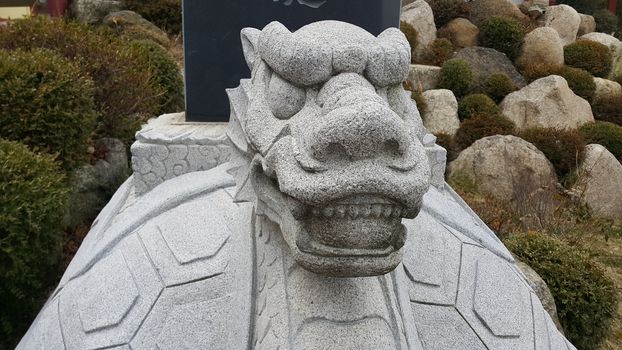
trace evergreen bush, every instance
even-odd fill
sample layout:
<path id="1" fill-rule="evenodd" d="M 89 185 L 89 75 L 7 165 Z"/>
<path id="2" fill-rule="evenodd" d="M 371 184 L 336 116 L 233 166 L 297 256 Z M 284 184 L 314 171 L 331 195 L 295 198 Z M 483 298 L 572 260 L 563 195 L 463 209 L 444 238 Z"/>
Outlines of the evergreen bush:
<path id="1" fill-rule="evenodd" d="M 0 51 L 0 138 L 21 142 L 35 149 L 42 150 L 56 156 L 66 170 L 74 168 L 87 160 L 89 141 L 95 127 L 96 115 L 93 95 L 94 91 L 93 81 L 82 73 L 76 65 L 49 50 L 39 49 L 29 52 L 17 51 Z"/>
<path id="2" fill-rule="evenodd" d="M 99 116 L 96 131 L 98 137 L 111 137 L 121 139 L 130 144 L 142 122 L 156 115 L 160 107 L 157 102 L 165 92 L 154 83 L 155 75 L 140 63 L 140 59 L 127 41 L 112 35 L 106 30 L 97 30 L 87 25 L 59 20 L 51 20 L 38 17 L 14 21 L 7 27 L 0 27 L 0 49 L 11 50 L 19 49 L 28 50 L 39 48 L 47 48 L 72 61 L 93 79 L 95 86 L 95 102 Z"/>
<path id="3" fill-rule="evenodd" d="M 617 29 L 619 20 L 617 16 L 605 8 L 601 8 L 601 9 L 594 12 L 593 14 L 596 24 L 596 31 L 605 33 L 609 34 L 614 33 Z"/>
<path id="4" fill-rule="evenodd" d="M 583 125 L 580 129 L 580 131 L 586 139 L 587 144 L 599 144 L 603 146 L 608 150 L 622 163 L 622 126 L 607 122 L 598 121 L 596 122 Z"/>
<path id="5" fill-rule="evenodd" d="M 476 141 L 487 136 L 500 135 L 512 135 L 515 131 L 515 126 L 513 122 L 502 115 L 496 114 L 478 114 L 472 116 L 461 123 L 460 127 L 455 136 L 455 143 L 462 149 L 468 148 L 470 146 Z"/>
<path id="6" fill-rule="evenodd" d="M 586 144 L 583 135 L 576 130 L 561 130 L 545 128 L 533 128 L 522 131 L 518 136 L 535 145 L 547 158 L 553 165 L 558 176 L 563 177 L 574 171 L 582 160 Z"/>
<path id="7" fill-rule="evenodd" d="M 471 89 L 473 82 L 473 73 L 467 61 L 460 59 L 450 59 L 443 64 L 440 75 L 439 84 L 439 88 L 449 89 L 459 98 L 467 94 Z"/>
<path id="8" fill-rule="evenodd" d="M 452 43 L 447 39 L 443 38 L 439 38 L 431 42 L 428 48 L 428 62 L 426 63 L 436 66 L 441 66 L 448 60 L 452 57 L 454 51 L 454 47 Z"/>
<path id="9" fill-rule="evenodd" d="M 426 0 L 430 6 L 434 15 L 435 23 L 438 28 L 442 27 L 455 18 L 462 17 L 467 17 L 469 12 L 467 4 L 464 0 Z"/>
<path id="10" fill-rule="evenodd" d="M 518 21 L 510 17 L 496 16 L 492 16 L 485 21 L 480 27 L 479 42 L 481 46 L 492 48 L 506 54 L 510 60 L 514 61 L 518 56 L 520 52 L 525 34 L 523 27 Z"/>
<path id="11" fill-rule="evenodd" d="M 506 74 L 502 73 L 492 73 L 486 81 L 483 88 L 483 92 L 487 95 L 494 101 L 499 104 L 508 94 L 518 90 L 518 88 L 510 78 Z"/>
<path id="12" fill-rule="evenodd" d="M 571 90 L 577 95 L 585 99 L 590 103 L 593 99 L 596 87 L 593 76 L 588 72 L 582 69 L 564 66 L 556 73 L 560 76 L 564 78 L 567 82 Z"/>
<path id="13" fill-rule="evenodd" d="M 0 139 L 0 299 L 2 303 L 0 310 L 0 348 L 12 349 L 28 328 L 44 301 L 46 289 L 56 278 L 56 268 L 60 258 L 62 239 L 61 223 L 65 210 L 68 193 L 63 173 L 50 156 L 33 154 L 25 145 Z"/>
<path id="14" fill-rule="evenodd" d="M 542 278 L 550 289 L 555 301 L 560 322 L 568 339 L 579 349 L 586 350 L 596 350 L 609 332 L 610 324 L 616 312 L 617 298 L 614 283 L 599 266 L 590 259 L 587 254 L 580 251 L 575 247 L 571 247 L 559 240 L 537 232 L 511 236 L 505 240 L 505 244 L 517 257 L 535 270 Z"/>
<path id="15" fill-rule="evenodd" d="M 482 94 L 472 94 L 465 97 L 459 101 L 458 108 L 458 114 L 461 121 L 469 118 L 474 115 L 484 114 L 489 115 L 495 115 L 500 113 L 500 109 L 492 99 L 486 95 Z"/>
<path id="16" fill-rule="evenodd" d="M 600 77 L 606 77 L 610 71 L 612 66 L 612 55 L 608 47 L 598 42 L 587 40 L 580 40 L 564 47 L 564 59 L 566 64 L 573 67 L 583 69 L 595 76 Z"/>

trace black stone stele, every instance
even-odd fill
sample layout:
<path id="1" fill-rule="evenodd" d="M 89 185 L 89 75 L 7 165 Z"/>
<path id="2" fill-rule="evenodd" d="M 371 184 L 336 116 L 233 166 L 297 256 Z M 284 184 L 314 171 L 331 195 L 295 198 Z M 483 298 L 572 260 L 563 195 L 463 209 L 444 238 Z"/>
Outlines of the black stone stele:
<path id="1" fill-rule="evenodd" d="M 229 118 L 229 103 L 224 89 L 238 86 L 240 79 L 250 77 L 250 73 L 243 57 L 239 31 L 246 26 L 261 29 L 272 21 L 279 21 L 293 31 L 309 23 L 324 20 L 341 20 L 357 25 L 377 35 L 387 28 L 399 26 L 401 0 L 183 0 L 186 92 L 186 120 L 194 122 L 226 122 Z"/>

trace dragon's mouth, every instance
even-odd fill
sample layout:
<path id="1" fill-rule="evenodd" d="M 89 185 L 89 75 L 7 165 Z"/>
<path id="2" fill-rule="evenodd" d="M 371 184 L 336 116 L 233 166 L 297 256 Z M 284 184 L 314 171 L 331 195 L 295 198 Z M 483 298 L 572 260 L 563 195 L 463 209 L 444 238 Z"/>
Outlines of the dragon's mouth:
<path id="1" fill-rule="evenodd" d="M 306 257 L 298 261 L 305 265 L 304 261 L 321 262 L 321 269 L 330 266 L 340 268 L 331 271 L 332 274 L 347 275 L 353 266 L 368 265 L 373 265 L 375 269 L 367 268 L 368 274 L 381 274 L 392 270 L 399 261 L 400 252 L 405 243 L 407 233 L 405 227 L 401 223 L 402 218 L 411 215 L 414 211 L 419 212 L 418 208 L 408 208 L 396 201 L 383 196 L 373 195 L 357 195 L 329 203 L 323 206 L 305 206 L 306 215 L 299 222 L 302 229 L 298 231 L 295 240 L 296 247 Z M 339 273 L 342 269 L 347 272 Z M 312 268 L 317 270 L 317 265 Z"/>

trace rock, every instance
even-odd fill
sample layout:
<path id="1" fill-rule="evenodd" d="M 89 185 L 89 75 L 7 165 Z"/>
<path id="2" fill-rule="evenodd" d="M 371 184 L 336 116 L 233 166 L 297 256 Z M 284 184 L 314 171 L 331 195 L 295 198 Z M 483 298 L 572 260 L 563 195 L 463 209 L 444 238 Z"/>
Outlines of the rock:
<path id="1" fill-rule="evenodd" d="M 447 24 L 438 31 L 438 37 L 448 38 L 456 48 L 461 48 L 477 46 L 477 42 L 479 31 L 478 27 L 476 26 L 467 19 L 461 18 L 456 18 L 447 23 Z"/>
<path id="2" fill-rule="evenodd" d="M 576 184 L 573 188 L 573 192 L 578 193 L 583 202 L 590 208 L 595 216 L 608 219 L 622 219 L 622 164 L 616 159 L 614 155 L 601 145 L 597 144 L 591 144 L 586 147 L 585 152 L 585 157 L 578 171 L 578 179 Z"/>
<path id="3" fill-rule="evenodd" d="M 420 91 L 424 91 L 434 89 L 436 88 L 439 82 L 441 68 L 436 66 L 422 65 L 410 65 L 410 70 L 409 75 L 407 80 L 415 90 Z"/>
<path id="4" fill-rule="evenodd" d="M 122 5 L 121 1 L 107 0 L 74 0 L 71 4 L 71 14 L 78 21 L 91 24 L 100 22 L 108 13 L 121 10 L 122 9 Z"/>
<path id="5" fill-rule="evenodd" d="M 485 20 L 492 16 L 507 16 L 516 19 L 521 22 L 528 21 L 528 19 L 515 4 L 507 0 L 474 0 L 467 2 L 467 4 L 470 13 L 469 18 L 475 25 L 479 26 L 485 22 Z"/>
<path id="6" fill-rule="evenodd" d="M 457 159 L 449 164 L 449 176 L 466 175 L 478 184 L 480 191 L 508 203 L 525 196 L 524 192 L 533 193 L 543 190 L 549 192 L 554 191 L 557 179 L 553 166 L 542 152 L 530 143 L 520 138 L 509 135 L 497 135 L 483 138 L 461 152 Z"/>
<path id="7" fill-rule="evenodd" d="M 139 14 L 135 12 L 127 10 L 109 13 L 103 20 L 104 24 L 114 29 L 117 29 L 133 38 L 140 39 L 150 39 L 164 46 L 168 45 L 170 41 L 167 34 L 161 29 L 154 24 L 145 19 Z"/>
<path id="8" fill-rule="evenodd" d="M 443 134 L 454 135 L 460 126 L 460 122 L 458 116 L 458 103 L 452 91 L 444 89 L 424 91 L 422 95 L 426 103 L 426 107 L 422 114 L 423 116 L 424 125 L 431 134 Z"/>
<path id="9" fill-rule="evenodd" d="M 596 84 L 596 88 L 593 100 L 594 102 L 599 101 L 605 100 L 617 96 L 622 96 L 622 86 L 617 82 L 601 78 L 595 77 L 593 82 Z"/>
<path id="10" fill-rule="evenodd" d="M 609 46 L 612 54 L 612 68 L 607 78 L 611 80 L 619 80 L 622 76 L 622 44 L 616 45 Z"/>
<path id="11" fill-rule="evenodd" d="M 454 57 L 463 59 L 467 61 L 473 71 L 474 79 L 474 83 L 476 87 L 480 87 L 485 84 L 490 75 L 497 73 L 504 73 L 511 79 L 516 86 L 520 88 L 526 86 L 526 81 L 513 65 L 506 55 L 491 48 L 477 47 L 470 47 L 459 50 Z"/>
<path id="12" fill-rule="evenodd" d="M 582 36 L 589 33 L 595 32 L 596 28 L 596 23 L 594 17 L 590 15 L 583 14 L 579 14 L 581 20 L 578 31 L 577 36 Z"/>
<path id="13" fill-rule="evenodd" d="M 621 41 L 613 36 L 608 34 L 597 32 L 593 32 L 582 35 L 579 39 L 582 40 L 587 40 L 594 41 L 609 47 L 612 48 L 622 45 Z"/>
<path id="14" fill-rule="evenodd" d="M 550 6 L 545 15 L 545 26 L 551 27 L 557 31 L 561 39 L 564 46 L 574 42 L 576 39 L 580 24 L 581 24 L 581 18 L 578 12 L 570 6 L 566 5 L 558 5 L 554 6 Z"/>
<path id="15" fill-rule="evenodd" d="M 552 27 L 541 27 L 535 29 L 526 35 L 523 44 L 521 54 L 517 61 L 517 65 L 526 65 L 535 63 L 555 65 L 560 66 L 564 64 L 564 49 L 560 38 L 557 32 Z"/>
<path id="16" fill-rule="evenodd" d="M 553 75 L 537 80 L 520 90 L 510 94 L 501 102 L 500 107 L 503 114 L 515 123 L 518 129 L 524 129 L 534 127 L 539 127 L 563 129 L 574 129 L 586 123 L 594 121 L 590 104 L 584 99 L 574 94 L 565 79 L 559 76 Z"/>
<path id="17" fill-rule="evenodd" d="M 129 175 L 129 166 L 127 152 L 124 145 L 120 140 L 108 138 L 104 138 L 96 141 L 95 149 L 106 154 L 104 159 L 100 159 L 93 165 L 87 164 L 77 169 L 70 174 L 70 181 L 71 189 L 69 209 L 64 222 L 66 226 L 73 227 L 90 223 L 107 202 L 111 196 Z"/>
<path id="18" fill-rule="evenodd" d="M 546 282 L 528 265 L 517 259 L 516 258 L 517 266 L 523 274 L 527 280 L 527 281 L 536 294 L 547 312 L 555 324 L 556 328 L 563 333 L 563 329 L 559 321 L 555 301 L 553 296 Z"/>
<path id="19" fill-rule="evenodd" d="M 417 0 L 403 7 L 400 19 L 403 22 L 409 23 L 418 33 L 417 39 L 418 45 L 414 50 L 415 60 L 420 60 L 425 55 L 425 51 L 431 42 L 436 39 L 437 35 L 436 26 L 434 20 L 434 16 L 431 8 L 427 2 L 423 0 Z"/>

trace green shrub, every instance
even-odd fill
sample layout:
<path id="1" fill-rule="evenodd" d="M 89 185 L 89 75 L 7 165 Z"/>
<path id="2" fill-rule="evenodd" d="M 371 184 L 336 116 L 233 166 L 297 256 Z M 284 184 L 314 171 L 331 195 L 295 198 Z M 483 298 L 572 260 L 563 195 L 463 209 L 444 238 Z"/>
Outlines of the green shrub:
<path id="1" fill-rule="evenodd" d="M 134 11 L 142 15 L 146 19 L 172 34 L 179 34 L 182 30 L 182 0 L 123 0 L 124 4 L 127 9 Z"/>
<path id="2" fill-rule="evenodd" d="M 564 59 L 566 64 L 573 67 L 583 69 L 595 76 L 600 77 L 606 77 L 611 70 L 612 62 L 612 55 L 608 47 L 600 43 L 588 40 L 580 40 L 564 47 Z"/>
<path id="3" fill-rule="evenodd" d="M 523 27 L 518 21 L 510 17 L 496 16 L 492 16 L 485 21 L 480 27 L 479 42 L 481 46 L 488 47 L 504 53 L 513 61 L 517 58 L 520 52 L 525 34 Z"/>
<path id="4" fill-rule="evenodd" d="M 494 101 L 489 97 L 483 94 L 471 94 L 461 99 L 458 105 L 458 113 L 460 120 L 464 120 L 469 118 L 474 115 L 481 115 L 479 114 L 492 115 L 499 114 L 500 110 Z"/>
<path id="5" fill-rule="evenodd" d="M 514 123 L 510 120 L 503 116 L 498 114 L 477 114 L 462 122 L 456 134 L 455 138 L 456 144 L 463 150 L 471 145 L 476 141 L 487 136 L 500 135 L 510 135 L 514 133 L 515 127 Z"/>
<path id="6" fill-rule="evenodd" d="M 580 128 L 580 131 L 584 136 L 588 144 L 600 144 L 606 148 L 622 163 L 622 126 L 607 122 L 598 121 L 594 123 L 586 124 Z"/>
<path id="7" fill-rule="evenodd" d="M 64 168 L 70 169 L 86 161 L 89 140 L 94 130 L 96 114 L 93 97 L 94 89 L 92 80 L 84 75 L 77 66 L 51 51 L 41 49 L 30 52 L 16 51 L 0 51 L 0 138 L 21 142 L 33 148 L 37 148 L 58 156 Z"/>
<path id="8" fill-rule="evenodd" d="M 582 134 L 575 130 L 561 130 L 542 128 L 533 128 L 522 131 L 519 136 L 525 140 L 535 145 L 547 158 L 553 165 L 558 176 L 563 177 L 575 170 L 582 159 L 586 143 Z"/>
<path id="9" fill-rule="evenodd" d="M 414 27 L 409 23 L 407 22 L 401 21 L 400 24 L 400 29 L 404 34 L 409 43 L 411 48 L 411 52 L 414 52 L 415 49 L 418 45 L 418 33 Z M 414 59 L 414 54 L 412 56 Z"/>
<path id="10" fill-rule="evenodd" d="M 446 61 L 450 59 L 454 51 L 454 47 L 452 43 L 447 39 L 443 38 L 439 38 L 431 42 L 428 48 L 428 58 L 427 63 L 436 66 L 442 66 Z"/>
<path id="11" fill-rule="evenodd" d="M 471 89 L 473 82 L 473 73 L 468 63 L 462 59 L 450 59 L 443 64 L 440 75 L 439 84 L 439 88 L 449 89 L 459 98 L 467 94 Z"/>
<path id="12" fill-rule="evenodd" d="M 141 122 L 154 116 L 160 108 L 157 102 L 164 91 L 158 90 L 153 73 L 139 63 L 139 58 L 126 41 L 112 35 L 105 31 L 97 31 L 86 25 L 58 20 L 49 20 L 40 17 L 14 21 L 7 27 L 0 27 L 0 49 L 13 50 L 18 49 L 29 50 L 37 48 L 47 48 L 74 62 L 95 81 L 95 101 L 99 116 L 96 133 L 101 137 L 110 137 L 122 139 L 127 143 L 131 142 Z"/>
<path id="13" fill-rule="evenodd" d="M 602 9 L 595 11 L 593 14 L 596 24 L 596 31 L 610 34 L 616 31 L 618 26 L 618 17 L 606 9 L 602 8 Z"/>
<path id="14" fill-rule="evenodd" d="M 589 102 L 591 102 L 593 98 L 595 92 L 596 86 L 594 82 L 593 76 L 588 72 L 582 69 L 564 66 L 556 73 L 566 79 L 571 90 L 577 95 L 585 99 Z"/>
<path id="15" fill-rule="evenodd" d="M 613 281 L 605 275 L 604 271 L 585 254 L 559 240 L 540 233 L 533 232 L 528 234 L 514 235 L 505 240 L 505 244 L 517 257 L 535 270 L 547 284 L 555 300 L 559 319 L 568 338 L 578 349 L 587 350 L 595 350 L 608 334 L 611 321 L 616 311 L 617 298 Z"/>
<path id="16" fill-rule="evenodd" d="M 183 96 L 184 85 L 180 70 L 174 60 L 165 49 L 156 43 L 150 40 L 141 40 L 131 42 L 132 48 L 144 66 L 146 70 L 153 72 L 154 79 L 153 83 L 157 84 L 157 89 L 161 89 L 165 92 L 160 96 L 158 104 L 160 107 L 156 114 L 162 114 L 182 111 L 184 107 L 184 94 Z"/>
<path id="17" fill-rule="evenodd" d="M 464 0 L 426 0 L 430 6 L 434 15 L 435 23 L 438 28 L 442 27 L 450 21 L 455 18 L 462 17 L 466 17 L 468 14 L 468 7 Z"/>
<path id="18" fill-rule="evenodd" d="M 602 121 L 606 121 L 622 126 L 622 95 L 617 95 L 604 98 L 594 99 L 592 106 L 593 112 L 596 119 Z"/>
<path id="19" fill-rule="evenodd" d="M 68 191 L 65 186 L 63 174 L 50 156 L 33 154 L 25 145 L 0 139 L 0 299 L 2 303 L 0 310 L 0 348 L 12 349 L 31 323 L 43 302 L 45 290 L 56 276 L 56 265 L 59 260 L 63 235 L 60 225 L 64 214 Z"/>
<path id="20" fill-rule="evenodd" d="M 541 78 L 549 76 L 558 74 L 562 66 L 555 65 L 542 63 L 534 63 L 521 67 L 521 73 L 530 83 Z"/>
<path id="21" fill-rule="evenodd" d="M 508 94 L 518 90 L 518 88 L 510 78 L 506 74 L 502 73 L 494 73 L 489 76 L 485 83 L 483 88 L 483 92 L 487 95 L 494 101 L 499 104 Z"/>

